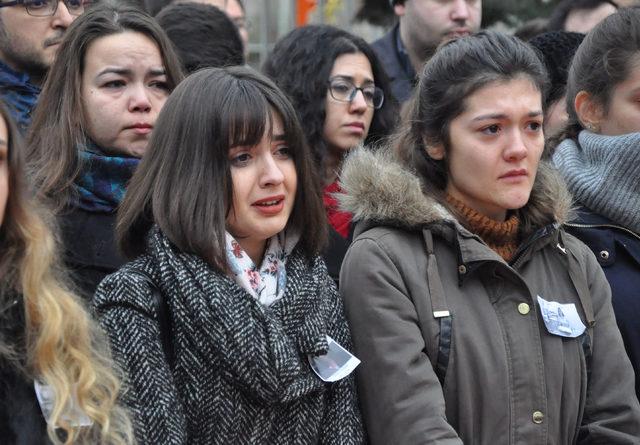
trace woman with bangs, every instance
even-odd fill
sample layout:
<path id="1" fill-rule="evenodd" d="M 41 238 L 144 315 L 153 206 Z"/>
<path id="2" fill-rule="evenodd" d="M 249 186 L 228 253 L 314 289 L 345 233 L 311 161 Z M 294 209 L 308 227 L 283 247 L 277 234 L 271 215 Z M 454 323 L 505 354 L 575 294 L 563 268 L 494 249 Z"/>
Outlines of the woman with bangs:
<path id="1" fill-rule="evenodd" d="M 350 350 L 350 337 L 339 296 L 319 253 L 326 239 L 321 193 L 311 167 L 311 158 L 292 107 L 273 83 L 246 67 L 204 70 L 191 75 L 173 92 L 160 115 L 146 155 L 134 175 L 118 215 L 117 236 L 122 251 L 135 260 L 101 282 L 94 300 L 95 311 L 112 342 L 115 358 L 127 373 L 130 389 L 124 399 L 133 412 L 135 436 L 142 443 L 357 444 L 364 440 L 352 376 L 335 381 L 314 374 L 318 363 L 338 344 Z M 154 295 L 162 299 L 166 307 L 154 303 Z"/>
<path id="2" fill-rule="evenodd" d="M 32 201 L 23 180 L 24 174 L 18 132 L 4 108 L 0 109 L 0 443 L 30 445 L 53 443 L 132 444 L 131 426 L 125 412 L 116 402 L 121 384 L 111 369 L 110 357 L 105 341 L 76 296 L 68 290 L 63 272 L 59 267 L 56 242 L 49 226 L 50 217 Z"/>

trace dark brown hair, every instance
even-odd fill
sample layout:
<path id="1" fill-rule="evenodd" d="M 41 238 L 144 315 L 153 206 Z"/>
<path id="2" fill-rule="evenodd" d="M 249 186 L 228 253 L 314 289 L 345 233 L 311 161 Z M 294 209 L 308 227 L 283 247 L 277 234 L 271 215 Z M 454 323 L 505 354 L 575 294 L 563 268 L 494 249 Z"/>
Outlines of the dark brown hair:
<path id="1" fill-rule="evenodd" d="M 447 159 L 437 160 L 430 157 L 427 153 L 427 146 L 442 144 L 447 153 L 450 147 L 450 122 L 464 111 L 467 98 L 479 89 L 494 82 L 507 81 L 525 75 L 539 89 L 543 98 L 547 81 L 545 68 L 533 49 L 518 38 L 497 32 L 481 32 L 471 36 L 451 41 L 443 45 L 425 66 L 420 75 L 416 93 L 407 105 L 403 118 L 401 127 L 395 137 L 393 147 L 403 161 L 408 164 L 418 172 L 426 187 L 433 193 L 440 193 L 445 190 L 448 178 Z"/>
<path id="2" fill-rule="evenodd" d="M 37 196 L 51 201 L 54 209 L 58 211 L 68 204 L 73 192 L 73 182 L 81 170 L 78 148 L 87 142 L 85 113 L 81 93 L 82 77 L 87 49 L 96 40 L 102 37 L 127 31 L 134 31 L 145 35 L 158 45 L 167 77 L 168 90 L 172 90 L 183 78 L 179 61 L 168 38 L 153 18 L 131 6 L 104 3 L 97 5 L 74 21 L 68 30 L 58 52 L 56 59 L 49 72 L 37 105 L 28 138 L 27 159 L 30 174 L 33 178 Z"/>
<path id="3" fill-rule="evenodd" d="M 601 106 L 604 112 L 608 111 L 613 90 L 620 83 L 627 79 L 633 66 L 640 61 L 640 8 L 622 8 L 618 12 L 607 17 L 596 26 L 585 38 L 579 47 L 575 55 L 568 75 L 566 100 L 569 119 L 565 132 L 558 138 L 557 143 L 565 138 L 577 139 L 577 135 L 583 128 L 579 120 L 575 107 L 575 98 L 580 91 L 586 91 L 593 102 Z"/>
<path id="4" fill-rule="evenodd" d="M 180 251 L 198 255 L 218 270 L 226 270 L 225 239 L 226 218 L 233 202 L 233 190 L 228 155 L 230 146 L 256 146 L 271 127 L 270 123 L 276 114 L 281 118 L 286 141 L 293 157 L 298 178 L 295 202 L 287 227 L 297 231 L 301 236 L 299 244 L 309 258 L 321 250 L 326 238 L 326 219 L 321 197 L 319 182 L 312 168 L 312 158 L 293 108 L 285 96 L 270 80 L 247 67 L 205 68 L 191 75 L 180 84 L 169 98 L 160 114 L 145 156 L 133 177 L 118 214 L 117 237 L 121 250 L 131 258 L 143 253 L 146 247 L 145 236 L 154 222 Z"/>

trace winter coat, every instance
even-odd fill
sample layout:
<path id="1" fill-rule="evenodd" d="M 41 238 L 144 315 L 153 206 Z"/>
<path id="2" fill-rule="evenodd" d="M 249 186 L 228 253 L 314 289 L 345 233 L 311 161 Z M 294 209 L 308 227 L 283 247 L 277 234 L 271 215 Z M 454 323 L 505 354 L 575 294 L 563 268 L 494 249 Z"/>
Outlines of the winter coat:
<path id="1" fill-rule="evenodd" d="M 397 42 L 399 30 L 399 26 L 397 25 L 381 38 L 371 43 L 372 46 L 386 73 L 389 78 L 393 95 L 399 103 L 403 103 L 409 99 L 413 91 L 415 83 L 415 73 L 413 67 L 404 65 L 402 61 L 402 56 L 399 52 Z"/>
<path id="2" fill-rule="evenodd" d="M 635 444 L 640 443 L 640 407 L 634 393 L 633 373 L 614 319 L 609 286 L 593 254 L 581 242 L 559 229 L 571 201 L 561 182 L 551 168 L 541 165 L 529 203 L 520 213 L 524 240 L 512 261 L 507 263 L 478 237 L 464 228 L 434 197 L 424 194 L 417 176 L 390 160 L 388 155 L 357 151 L 345 164 L 343 172 L 344 208 L 352 212 L 358 223 L 354 240 L 345 258 L 341 273 L 341 288 L 357 355 L 363 361 L 356 374 L 365 424 L 372 444 Z M 541 317 L 537 298 L 574 305 L 587 331 L 576 339 L 549 334 Z"/>
<path id="3" fill-rule="evenodd" d="M 36 397 L 33 378 L 25 373 L 23 364 L 18 364 L 0 355 L 0 443 L 10 445 L 41 445 L 50 443 L 47 433 L 47 425 Z M 10 303 L 9 307 L 0 308 L 0 344 L 11 347 L 20 354 L 24 349 L 24 321 L 22 298 L 17 295 Z"/>
<path id="4" fill-rule="evenodd" d="M 309 263 L 296 247 L 287 261 L 287 282 L 285 295 L 269 307 L 263 306 L 228 276 L 214 271 L 198 256 L 179 252 L 157 228 L 150 233 L 147 253 L 108 277 L 100 284 L 94 299 L 94 308 L 101 324 L 110 338 L 115 359 L 126 373 L 128 383 L 124 400 L 133 413 L 136 439 L 142 444 L 356 444 L 363 443 L 362 425 L 357 403 L 353 376 L 334 383 L 324 383 L 311 370 L 307 356 L 326 353 L 328 335 L 347 348 L 352 347 L 340 297 L 322 261 L 319 257 Z M 169 367 L 161 348 L 157 315 L 150 286 L 135 269 L 141 270 L 150 276 L 167 303 L 170 319 L 174 359 Z"/>
<path id="5" fill-rule="evenodd" d="M 115 233 L 116 213 L 91 212 L 77 207 L 69 209 L 60 216 L 63 243 L 65 251 L 65 263 L 71 274 L 72 280 L 85 300 L 90 301 L 99 283 L 109 274 L 114 272 L 126 262 L 119 252 L 115 240 Z"/>
<path id="6" fill-rule="evenodd" d="M 613 222 L 603 216 L 598 215 L 583 207 L 578 213 L 578 218 L 565 225 L 566 230 L 586 244 L 594 253 L 606 276 L 612 290 L 612 302 L 618 326 L 621 332 L 625 347 L 635 371 L 636 379 L 636 395 L 640 396 L 640 338 L 640 320 L 638 316 L 640 312 L 640 234 L 634 232 Z"/>

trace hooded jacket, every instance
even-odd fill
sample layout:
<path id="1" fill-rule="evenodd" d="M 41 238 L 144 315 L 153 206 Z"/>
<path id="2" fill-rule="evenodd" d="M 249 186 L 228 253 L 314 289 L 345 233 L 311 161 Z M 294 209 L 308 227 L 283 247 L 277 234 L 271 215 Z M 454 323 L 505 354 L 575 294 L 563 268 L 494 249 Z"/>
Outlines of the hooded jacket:
<path id="1" fill-rule="evenodd" d="M 591 250 L 559 228 L 566 219 L 571 200 L 556 172 L 541 164 L 528 205 L 519 211 L 523 241 L 511 262 L 505 262 L 477 236 L 467 230 L 432 196 L 424 190 L 418 177 L 382 153 L 374 154 L 358 150 L 345 162 L 342 179 L 344 209 L 353 213 L 357 225 L 354 241 L 345 258 L 341 273 L 341 286 L 357 356 L 363 361 L 356 374 L 365 424 L 372 444 L 613 444 L 640 444 L 640 408 L 634 392 L 634 377 L 612 312 L 610 288 Z M 536 297 L 573 306 L 587 330 L 577 338 L 555 336 L 546 329 Z"/>

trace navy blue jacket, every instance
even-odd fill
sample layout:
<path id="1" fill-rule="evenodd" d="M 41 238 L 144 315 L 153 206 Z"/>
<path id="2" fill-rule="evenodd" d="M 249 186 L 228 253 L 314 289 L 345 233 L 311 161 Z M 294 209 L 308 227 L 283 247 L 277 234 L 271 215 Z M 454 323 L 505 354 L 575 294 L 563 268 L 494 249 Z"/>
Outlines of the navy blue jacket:
<path id="1" fill-rule="evenodd" d="M 583 207 L 578 213 L 578 218 L 565 226 L 567 231 L 577 237 L 591 248 L 603 269 L 612 289 L 612 302 L 618 325 L 622 335 L 625 346 L 636 375 L 636 393 L 640 399 L 640 234 L 635 233 Z"/>
<path id="2" fill-rule="evenodd" d="M 393 29 L 382 37 L 371 44 L 383 67 L 390 81 L 392 91 L 395 98 L 401 103 L 405 102 L 411 96 L 415 83 L 415 72 L 408 62 L 403 64 L 403 56 L 398 52 L 397 40 L 400 26 L 396 24 Z"/>

